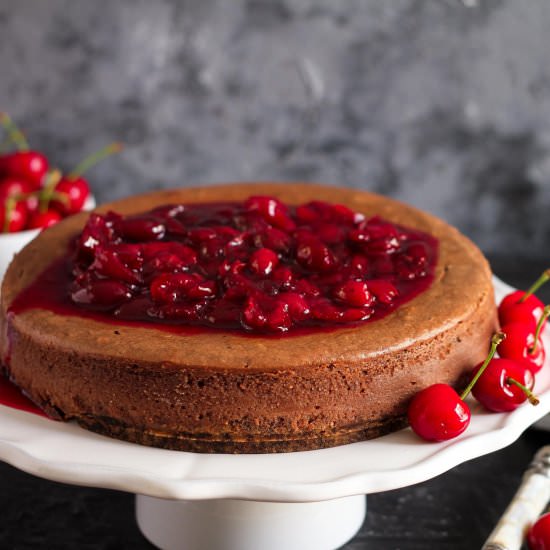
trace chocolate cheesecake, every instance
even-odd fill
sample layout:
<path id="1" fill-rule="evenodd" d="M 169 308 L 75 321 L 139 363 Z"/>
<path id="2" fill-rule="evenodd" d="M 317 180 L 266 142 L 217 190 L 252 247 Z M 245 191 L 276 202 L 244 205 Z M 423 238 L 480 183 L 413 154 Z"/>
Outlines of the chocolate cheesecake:
<path id="1" fill-rule="evenodd" d="M 87 429 L 132 442 L 184 451 L 231 453 L 289 452 L 334 446 L 376 437 L 405 426 L 407 404 L 417 391 L 439 381 L 457 386 L 484 357 L 497 322 L 490 268 L 478 248 L 450 225 L 418 209 L 369 192 L 310 184 L 249 183 L 155 192 L 106 204 L 93 213 L 74 216 L 45 231 L 15 257 L 2 284 L 0 320 L 0 354 L 7 374 L 34 402 L 55 419 L 74 420 Z"/>

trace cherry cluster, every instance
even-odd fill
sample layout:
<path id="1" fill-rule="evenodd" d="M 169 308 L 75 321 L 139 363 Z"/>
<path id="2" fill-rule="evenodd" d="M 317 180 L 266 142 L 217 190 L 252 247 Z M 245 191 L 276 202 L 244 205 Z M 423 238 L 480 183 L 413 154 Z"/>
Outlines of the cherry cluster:
<path id="1" fill-rule="evenodd" d="M 0 233 L 11 233 L 29 229 L 41 229 L 51 226 L 67 216 L 81 211 L 90 194 L 88 182 L 81 176 L 102 158 L 121 150 L 121 144 L 113 143 L 83 160 L 74 170 L 64 176 L 58 169 L 51 169 L 47 158 L 41 153 L 30 149 L 27 141 L 23 134 L 14 124 L 7 113 L 0 113 L 0 121 L 9 134 L 3 145 L 15 145 L 17 150 L 0 155 Z"/>
<path id="2" fill-rule="evenodd" d="M 471 413 L 465 399 L 470 392 L 485 409 L 492 412 L 503 412 L 512 411 L 527 400 L 535 406 L 539 402 L 532 392 L 535 382 L 535 375 L 542 368 L 545 358 L 545 351 L 541 336 L 550 312 L 550 306 L 545 306 L 534 294 L 542 285 L 550 279 L 550 269 L 547 269 L 527 291 L 515 291 L 504 297 L 498 308 L 498 313 L 501 330 L 492 337 L 490 351 L 485 361 L 474 368 L 470 382 L 460 395 L 450 386 L 445 384 L 436 384 L 428 387 L 416 394 L 409 405 L 408 416 L 411 427 L 422 438 L 429 441 L 442 441 L 454 438 L 464 432 L 470 423 Z M 493 358 L 497 350 L 500 358 Z"/>
<path id="3" fill-rule="evenodd" d="M 378 217 L 368 219 L 344 206 L 317 201 L 292 207 L 271 196 L 252 196 L 243 202 L 168 205 L 134 216 L 124 217 L 112 212 L 105 215 L 93 214 L 77 241 L 73 269 L 72 301 L 80 306 L 109 313 L 120 319 L 200 326 L 280 335 L 297 328 L 351 324 L 382 317 L 430 285 L 437 254 L 437 241 L 429 235 L 391 223 Z"/>

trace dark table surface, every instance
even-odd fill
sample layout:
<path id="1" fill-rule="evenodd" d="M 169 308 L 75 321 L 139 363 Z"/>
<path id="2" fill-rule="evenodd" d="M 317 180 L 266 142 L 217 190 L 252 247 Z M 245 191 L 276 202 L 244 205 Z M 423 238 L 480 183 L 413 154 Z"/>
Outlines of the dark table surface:
<path id="1" fill-rule="evenodd" d="M 429 481 L 406 488 L 368 496 L 368 516 L 357 536 L 345 546 L 346 550 L 368 549 L 373 550 L 472 550 L 480 548 L 515 492 L 523 472 L 538 449 L 550 441 L 550 433 L 531 428 L 514 444 L 502 450 L 463 464 Z M 77 487 L 46 481 L 24 473 L 9 465 L 0 462 L 0 549 L 25 549 L 30 548 L 116 550 L 130 548 L 135 550 L 153 548 L 141 535 L 135 523 L 132 495 L 109 490 Z M 505 258 L 490 258 L 495 273 L 514 286 L 525 288 L 546 265 L 526 261 L 511 261 Z M 550 293 L 547 288 L 540 296 L 548 302 Z"/>

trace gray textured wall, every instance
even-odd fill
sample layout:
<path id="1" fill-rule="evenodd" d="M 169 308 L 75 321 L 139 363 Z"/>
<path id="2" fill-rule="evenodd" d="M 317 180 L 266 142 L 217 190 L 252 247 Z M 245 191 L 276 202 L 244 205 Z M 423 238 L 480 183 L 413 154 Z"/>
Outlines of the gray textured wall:
<path id="1" fill-rule="evenodd" d="M 128 145 L 124 154 L 96 169 L 90 178 L 101 201 L 152 188 L 241 179 L 317 180 L 379 191 L 430 210 L 458 226 L 490 253 L 543 258 L 550 256 L 550 2 L 546 0 L 340 0 L 225 0 L 166 1 L 0 0 L 0 108 L 8 111 L 22 124 L 35 147 L 44 150 L 63 167 L 69 168 L 85 153 L 117 138 Z"/>

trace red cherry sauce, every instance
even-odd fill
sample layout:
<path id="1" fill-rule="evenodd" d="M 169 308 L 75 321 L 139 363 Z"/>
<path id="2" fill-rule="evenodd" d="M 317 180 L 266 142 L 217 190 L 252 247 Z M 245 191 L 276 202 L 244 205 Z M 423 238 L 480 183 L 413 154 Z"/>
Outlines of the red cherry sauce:
<path id="1" fill-rule="evenodd" d="M 266 335 L 296 335 L 357 325 L 383 317 L 428 288 L 433 280 L 439 243 L 432 235 L 391 223 L 379 217 L 366 218 L 342 205 L 315 201 L 297 206 L 288 206 L 274 197 L 254 196 L 242 202 L 167 205 L 135 216 L 123 217 L 113 212 L 102 215 L 92 213 L 82 232 L 71 243 L 66 255 L 49 266 L 11 305 L 14 314 L 33 308 L 44 308 L 61 314 L 88 317 L 113 324 L 152 327 L 185 334 L 213 330 Z"/>
<path id="2" fill-rule="evenodd" d="M 43 416 L 47 416 L 44 412 L 37 407 L 34 403 L 23 394 L 19 388 L 9 381 L 7 377 L 3 376 L 0 372 L 0 405 L 3 405 L 24 411 L 29 412 Z"/>

